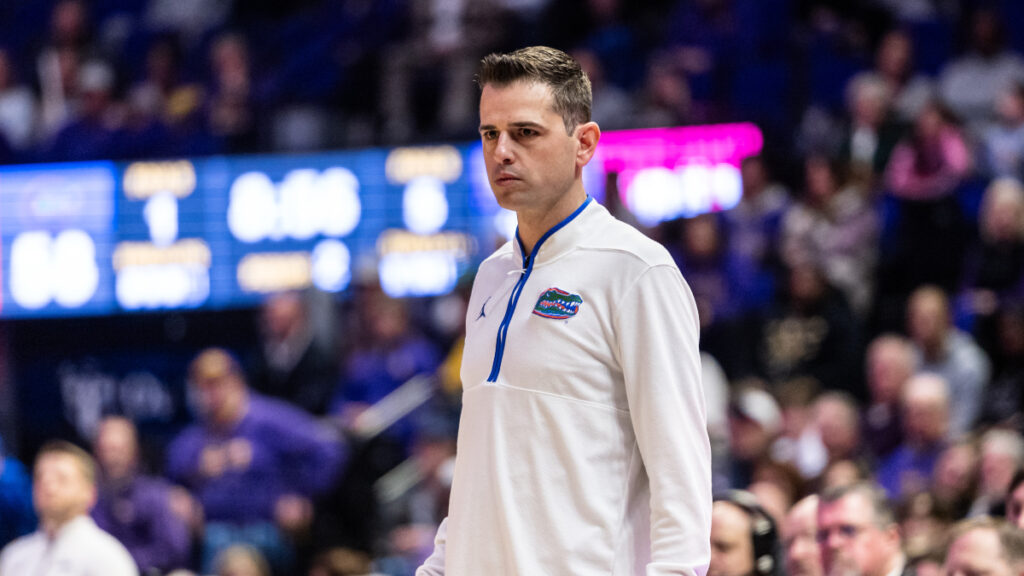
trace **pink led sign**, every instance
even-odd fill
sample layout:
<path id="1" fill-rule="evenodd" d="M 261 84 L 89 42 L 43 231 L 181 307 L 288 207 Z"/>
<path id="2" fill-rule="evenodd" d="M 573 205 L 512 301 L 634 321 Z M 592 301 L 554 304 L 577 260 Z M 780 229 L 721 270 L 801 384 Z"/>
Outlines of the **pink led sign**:
<path id="1" fill-rule="evenodd" d="M 679 165 L 694 162 L 713 164 L 727 163 L 738 167 L 743 158 L 759 153 L 763 145 L 763 135 L 755 125 L 748 123 L 614 131 L 603 133 L 597 152 L 606 173 L 655 167 L 674 168 Z"/>

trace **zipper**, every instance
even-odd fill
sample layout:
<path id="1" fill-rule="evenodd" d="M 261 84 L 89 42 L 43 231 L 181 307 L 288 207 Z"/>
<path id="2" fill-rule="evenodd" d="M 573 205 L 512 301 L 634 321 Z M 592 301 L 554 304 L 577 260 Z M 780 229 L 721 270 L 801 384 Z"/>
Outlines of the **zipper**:
<path id="1" fill-rule="evenodd" d="M 538 241 L 534 247 L 531 254 L 527 255 L 518 233 L 518 227 L 516 233 L 516 240 L 519 244 L 523 260 L 523 270 L 521 275 L 510 295 L 506 311 L 497 331 L 495 353 L 490 374 L 486 382 L 496 382 L 501 366 L 510 322 L 526 283 L 532 271 L 535 260 L 535 256 L 539 251 L 543 243 L 552 235 L 578 216 L 593 199 L 588 195 L 586 200 L 570 215 L 547 231 Z"/>

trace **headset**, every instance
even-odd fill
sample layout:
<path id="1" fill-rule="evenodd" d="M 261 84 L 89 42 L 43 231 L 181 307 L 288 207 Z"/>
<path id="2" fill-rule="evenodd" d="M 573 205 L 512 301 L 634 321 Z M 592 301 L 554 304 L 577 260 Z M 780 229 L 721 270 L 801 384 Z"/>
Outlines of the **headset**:
<path id="1" fill-rule="evenodd" d="M 776 576 L 781 574 L 781 550 L 776 523 L 758 502 L 753 494 L 744 490 L 729 490 L 713 497 L 715 502 L 727 502 L 734 505 L 744 511 L 750 517 L 751 531 L 751 537 L 754 560 L 753 576 Z"/>

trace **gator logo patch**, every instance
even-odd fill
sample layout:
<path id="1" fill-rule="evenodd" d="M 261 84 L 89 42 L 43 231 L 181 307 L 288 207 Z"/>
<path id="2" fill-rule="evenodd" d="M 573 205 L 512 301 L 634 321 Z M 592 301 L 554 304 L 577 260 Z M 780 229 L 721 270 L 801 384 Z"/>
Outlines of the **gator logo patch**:
<path id="1" fill-rule="evenodd" d="M 560 319 L 566 319 L 575 316 L 578 312 L 580 307 L 583 302 L 581 296 L 553 287 L 546 290 L 540 297 L 532 313 L 545 318 Z"/>

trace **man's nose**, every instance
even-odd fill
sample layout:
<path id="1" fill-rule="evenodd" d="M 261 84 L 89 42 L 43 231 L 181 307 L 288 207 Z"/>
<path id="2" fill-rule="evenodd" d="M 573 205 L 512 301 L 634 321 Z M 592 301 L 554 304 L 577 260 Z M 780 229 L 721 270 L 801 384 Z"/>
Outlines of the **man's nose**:
<path id="1" fill-rule="evenodd" d="M 501 132 L 497 138 L 494 150 L 494 157 L 496 161 L 502 164 L 510 164 L 514 159 L 514 155 L 512 147 L 512 141 L 507 133 Z"/>

